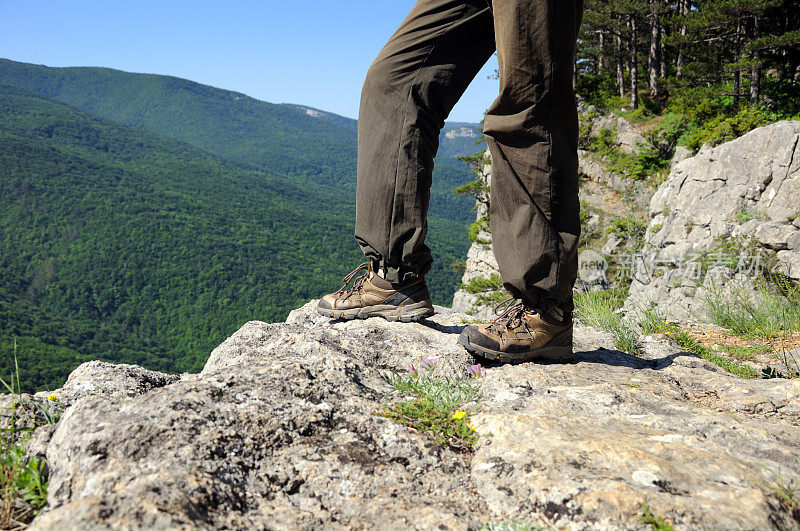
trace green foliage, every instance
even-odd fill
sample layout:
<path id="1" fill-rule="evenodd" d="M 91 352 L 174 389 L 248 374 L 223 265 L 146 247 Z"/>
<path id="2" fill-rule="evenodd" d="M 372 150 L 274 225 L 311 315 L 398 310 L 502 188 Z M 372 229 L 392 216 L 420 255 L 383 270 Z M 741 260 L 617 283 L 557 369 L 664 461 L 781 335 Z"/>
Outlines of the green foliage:
<path id="1" fill-rule="evenodd" d="M 654 515 L 646 502 L 642 502 L 641 506 L 642 516 L 640 517 L 640 521 L 651 526 L 654 531 L 673 531 L 674 529 L 673 525 L 666 524 L 663 518 Z"/>
<path id="2" fill-rule="evenodd" d="M 773 477 L 770 483 L 766 487 L 777 498 L 781 508 L 791 515 L 796 521 L 800 522 L 800 488 L 793 479 L 788 479 L 784 478 L 779 468 L 778 472 L 772 471 Z"/>
<path id="3" fill-rule="evenodd" d="M 617 347 L 623 352 L 636 356 L 641 355 L 641 347 L 634 327 L 623 319 L 621 308 L 627 295 L 624 289 L 611 289 L 603 291 L 588 291 L 575 294 L 574 299 L 576 313 L 580 320 L 589 325 L 608 331 L 615 339 Z"/>
<path id="4" fill-rule="evenodd" d="M 498 274 L 492 273 L 489 278 L 480 277 L 472 278 L 468 284 L 462 284 L 459 288 L 474 294 L 489 291 L 501 289 L 503 286 L 501 278 Z"/>
<path id="5" fill-rule="evenodd" d="M 606 229 L 606 233 L 615 234 L 626 241 L 632 244 L 633 248 L 638 249 L 642 245 L 647 226 L 645 220 L 630 214 L 624 217 L 616 216 Z"/>
<path id="6" fill-rule="evenodd" d="M 385 406 L 383 411 L 378 414 L 410 427 L 431 435 L 438 444 L 449 447 L 457 451 L 470 451 L 477 442 L 477 434 L 468 422 L 468 418 L 453 418 L 453 412 L 429 396 L 423 396 L 413 400 L 402 401 L 390 406 Z"/>
<path id="7" fill-rule="evenodd" d="M 453 191 L 454 194 L 458 196 L 465 195 L 471 195 L 478 196 L 476 195 L 487 193 L 489 190 L 489 188 L 482 179 L 476 179 L 455 188 Z"/>
<path id="8" fill-rule="evenodd" d="M 409 373 L 405 375 L 391 375 L 387 381 L 395 389 L 405 394 L 414 395 L 414 399 L 401 401 L 392 405 L 385 405 L 377 414 L 431 435 L 438 444 L 449 447 L 457 451 L 471 451 L 477 442 L 478 436 L 475 430 L 469 423 L 469 414 L 465 411 L 456 411 L 464 404 L 478 400 L 480 393 L 472 378 L 452 379 L 440 378 L 432 375 L 433 360 L 426 368 L 409 367 Z"/>
<path id="9" fill-rule="evenodd" d="M 466 163 L 470 168 L 470 172 L 474 174 L 479 173 L 485 165 L 489 163 L 489 157 L 487 148 L 472 155 L 466 155 L 456 156 L 457 160 Z"/>
<path id="10" fill-rule="evenodd" d="M 26 523 L 47 504 L 47 470 L 44 460 L 26 457 L 24 447 L 30 436 L 31 431 L 37 427 L 36 419 L 28 419 L 27 423 L 20 422 L 23 411 L 18 365 L 16 357 L 16 345 L 14 345 L 13 355 L 15 370 L 10 379 L 10 383 L 0 379 L 0 383 L 7 389 L 12 396 L 10 411 L 0 432 L 0 526 L 4 529 L 13 528 Z"/>
<path id="11" fill-rule="evenodd" d="M 476 402 L 481 396 L 474 378 L 441 378 L 434 375 L 431 368 L 416 369 L 412 367 L 410 371 L 405 374 L 391 374 L 386 381 L 397 391 L 421 397 L 428 397 L 432 399 L 445 409 L 454 410 L 469 402 Z"/>
<path id="12" fill-rule="evenodd" d="M 759 377 L 759 373 L 752 368 L 746 365 L 716 354 L 701 344 L 685 331 L 673 324 L 665 323 L 660 331 L 672 339 L 682 348 L 716 365 L 730 373 L 744 379 L 751 379 Z"/>
<path id="13" fill-rule="evenodd" d="M 466 268 L 466 261 L 462 260 L 457 260 L 453 262 L 452 262 L 449 267 L 454 272 L 458 274 L 463 274 Z"/>
<path id="14" fill-rule="evenodd" d="M 656 307 L 644 309 L 640 312 L 641 318 L 638 323 L 637 323 L 642 334 L 647 335 L 661 332 L 663 329 L 666 322 L 665 318 L 661 314 Z"/>
<path id="15" fill-rule="evenodd" d="M 776 121 L 779 117 L 759 106 L 746 106 L 739 110 L 734 115 L 720 114 L 715 116 L 689 132 L 680 140 L 690 149 L 696 151 L 704 144 L 715 146 L 721 143 L 737 138 L 754 129 Z"/>
<path id="16" fill-rule="evenodd" d="M 459 289 L 463 289 L 470 293 L 477 294 L 477 303 L 484 305 L 496 305 L 509 297 L 509 295 L 503 287 L 503 284 L 500 276 L 496 274 L 492 274 L 489 278 L 478 277 L 471 279 L 468 284 L 461 284 Z"/>
<path id="17" fill-rule="evenodd" d="M 800 54 L 800 5 L 796 0 L 761 0 L 749 2 L 667 2 L 647 0 L 587 0 L 577 47 L 577 92 L 588 102 L 602 109 L 619 114 L 635 122 L 649 122 L 666 110 L 686 117 L 687 125 L 680 143 L 696 151 L 704 143 L 714 145 L 735 138 L 758 126 L 800 116 L 800 84 L 795 74 Z M 648 172 L 647 161 L 621 160 L 628 163 L 626 175 L 642 175 Z"/>
<path id="18" fill-rule="evenodd" d="M 13 490 L 14 494 L 34 509 L 35 515 L 47 504 L 47 477 L 45 464 L 43 460 L 34 458 L 26 458 L 24 450 L 25 438 L 18 443 L 14 443 L 0 451 L 0 491 L 5 499 L 7 490 Z"/>
<path id="19" fill-rule="evenodd" d="M 581 149 L 589 149 L 592 142 L 592 128 L 594 119 L 601 114 L 595 110 L 595 111 L 580 112 L 578 116 L 579 123 L 578 146 Z"/>
<path id="20" fill-rule="evenodd" d="M 603 213 L 602 211 L 596 212 L 586 200 L 580 200 L 580 226 L 581 228 L 579 244 L 579 248 L 586 248 L 590 246 L 592 242 L 602 236 L 602 231 L 598 227 L 588 228 L 589 221 L 595 213 L 602 217 Z"/>
<path id="21" fill-rule="evenodd" d="M 598 134 L 592 137 L 589 143 L 588 149 L 602 156 L 611 157 L 615 156 L 618 151 L 616 147 L 616 128 L 601 128 L 598 133 Z"/>
<path id="22" fill-rule="evenodd" d="M 484 239 L 479 237 L 479 232 L 485 232 L 490 233 L 490 218 L 485 216 L 478 219 L 469 226 L 468 235 L 470 241 L 473 242 L 483 244 L 490 244 L 491 240 Z"/>
<path id="23" fill-rule="evenodd" d="M 496 306 L 505 300 L 510 296 L 504 289 L 499 291 L 493 291 L 485 292 L 477 294 L 476 303 L 480 305 L 489 306 Z"/>
<path id="24" fill-rule="evenodd" d="M 766 213 L 762 211 L 756 210 L 745 209 L 735 213 L 734 219 L 737 223 L 741 224 L 754 219 L 763 219 L 766 217 Z"/>
<path id="25" fill-rule="evenodd" d="M 731 282 L 724 286 L 712 286 L 704 298 L 708 313 L 713 323 L 731 330 L 737 335 L 748 338 L 774 338 L 791 331 L 800 331 L 800 289 L 787 281 L 777 281 L 779 285 L 771 285 L 766 278 L 762 277 L 755 292 L 748 291 L 740 284 Z"/>
<path id="26" fill-rule="evenodd" d="M 615 80 L 613 80 L 609 72 L 604 72 L 601 74 L 584 74 L 579 76 L 575 91 L 583 97 L 587 103 L 606 110 L 611 109 L 618 109 L 624 107 L 628 102 L 627 98 L 619 96 Z"/>
<path id="27" fill-rule="evenodd" d="M 340 277 L 363 258 L 352 239 L 353 197 L 331 188 L 293 184 L 283 176 L 239 166 L 177 141 L 118 125 L 12 87 L 0 86 L 0 293 L 0 346 L 7 347 L 12 338 L 19 338 L 25 372 L 22 377 L 24 391 L 58 388 L 72 369 L 88 359 L 133 363 L 164 372 L 199 371 L 212 348 L 248 320 L 280 321 L 292 309 L 339 286 Z M 435 302 L 448 304 L 460 279 L 446 265 L 465 256 L 468 244 L 462 223 L 433 217 L 428 229 L 435 260 L 427 281 Z M 14 370 L 7 356 L 0 356 L 0 377 Z"/>
<path id="28" fill-rule="evenodd" d="M 666 171 L 672 158 L 679 138 L 683 132 L 686 124 L 685 118 L 680 114 L 668 113 L 662 119 L 658 128 L 643 133 L 647 142 L 639 144 L 639 152 L 635 154 L 628 154 L 621 152 L 616 146 L 614 130 L 604 130 L 590 142 L 590 148 L 605 158 L 609 164 L 609 170 L 636 180 L 644 180 Z"/>

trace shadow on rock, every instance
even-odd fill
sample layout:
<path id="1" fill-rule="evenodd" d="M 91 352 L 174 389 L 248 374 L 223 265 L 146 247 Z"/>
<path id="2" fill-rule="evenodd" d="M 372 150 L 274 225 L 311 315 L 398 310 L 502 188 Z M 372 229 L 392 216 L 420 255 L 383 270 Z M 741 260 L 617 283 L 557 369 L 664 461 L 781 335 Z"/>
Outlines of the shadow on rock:
<path id="1" fill-rule="evenodd" d="M 626 367 L 634 369 L 645 369 L 662 370 L 672 365 L 675 359 L 682 356 L 699 357 L 694 354 L 689 352 L 677 352 L 660 358 L 652 359 L 645 359 L 628 354 L 618 350 L 600 348 L 590 351 L 575 352 L 573 363 L 577 363 L 581 362 L 605 364 L 605 365 Z"/>
<path id="2" fill-rule="evenodd" d="M 694 354 L 687 352 L 679 352 L 656 359 L 645 359 L 612 349 L 599 348 L 591 351 L 579 351 L 574 353 L 574 359 L 568 364 L 587 363 L 592 363 L 636 369 L 646 369 L 661 370 L 671 365 L 678 356 L 698 357 Z M 474 356 L 477 361 L 487 368 L 493 368 L 502 366 L 507 364 Z M 535 363 L 539 365 L 561 365 L 561 362 L 546 360 L 535 360 L 527 363 Z"/>

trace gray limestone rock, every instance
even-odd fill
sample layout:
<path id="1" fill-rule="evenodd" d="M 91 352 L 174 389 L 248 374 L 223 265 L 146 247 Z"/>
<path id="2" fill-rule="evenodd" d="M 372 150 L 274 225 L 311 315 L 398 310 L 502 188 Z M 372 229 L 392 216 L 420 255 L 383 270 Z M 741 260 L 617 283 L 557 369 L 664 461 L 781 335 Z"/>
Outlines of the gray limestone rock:
<path id="1" fill-rule="evenodd" d="M 372 413 L 398 398 L 382 376 L 431 355 L 442 356 L 434 371 L 441 377 L 461 377 L 473 360 L 455 341 L 467 316 L 439 306 L 429 322 L 405 324 L 378 319 L 334 323 L 316 314 L 314 301 L 290 314 L 286 324 L 248 323 L 215 350 L 201 373 L 122 401 L 98 393 L 76 400 L 58 424 L 45 452 L 51 469 L 48 509 L 33 522 L 33 529 L 350 529 L 354 528 L 477 529 L 483 524 L 515 518 L 566 529 L 642 529 L 640 504 L 645 501 L 655 513 L 680 528 L 728 529 L 797 528 L 770 490 L 779 469 L 784 480 L 800 480 L 800 380 L 740 380 L 658 338 L 644 338 L 646 354 L 641 359 L 613 350 L 613 337 L 580 324 L 576 325 L 575 363 L 488 367 L 480 380 L 481 400 L 468 406 L 480 437 L 475 454 L 457 454 L 436 445 L 430 438 Z"/>
<path id="2" fill-rule="evenodd" d="M 670 162 L 670 169 L 674 168 L 677 164 L 693 156 L 695 154 L 690 150 L 683 146 L 676 146 L 673 156 Z"/>
<path id="3" fill-rule="evenodd" d="M 799 229 L 792 224 L 800 210 L 800 121 L 784 121 L 757 129 L 737 139 L 712 148 L 706 146 L 694 156 L 675 165 L 666 180 L 655 193 L 650 202 L 651 219 L 639 267 L 630 289 L 629 308 L 653 305 L 670 309 L 669 314 L 681 318 L 692 317 L 696 313 L 704 279 L 695 271 L 703 260 L 716 267 L 737 261 L 739 276 L 754 279 L 757 268 L 775 263 L 777 267 L 796 281 L 800 281 L 800 252 L 796 248 Z"/>
<path id="4" fill-rule="evenodd" d="M 81 365 L 72 372 L 62 388 L 51 393 L 47 392 L 37 393 L 35 397 L 43 399 L 54 394 L 62 404 L 69 405 L 83 397 L 92 395 L 101 396 L 112 400 L 123 401 L 146 393 L 152 389 L 165 386 L 180 380 L 180 376 L 151 371 L 135 365 L 110 363 L 98 361 L 91 361 Z"/>

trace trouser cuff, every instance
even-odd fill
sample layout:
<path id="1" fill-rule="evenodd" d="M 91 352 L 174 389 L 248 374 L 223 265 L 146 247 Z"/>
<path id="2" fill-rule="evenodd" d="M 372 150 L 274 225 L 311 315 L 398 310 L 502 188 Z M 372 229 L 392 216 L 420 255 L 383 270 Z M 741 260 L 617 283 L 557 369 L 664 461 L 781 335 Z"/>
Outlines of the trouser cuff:
<path id="1" fill-rule="evenodd" d="M 425 276 L 431 266 L 422 269 L 416 270 L 412 268 L 401 266 L 399 267 L 386 265 L 383 261 L 371 261 L 373 270 L 392 284 L 407 284 Z"/>

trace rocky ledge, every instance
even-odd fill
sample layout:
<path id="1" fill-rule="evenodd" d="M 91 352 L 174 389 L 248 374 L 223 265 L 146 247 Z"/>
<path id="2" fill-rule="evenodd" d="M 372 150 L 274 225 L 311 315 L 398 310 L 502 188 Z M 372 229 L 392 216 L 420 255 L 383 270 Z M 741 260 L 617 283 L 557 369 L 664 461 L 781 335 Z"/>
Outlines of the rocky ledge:
<path id="1" fill-rule="evenodd" d="M 613 340 L 592 328 L 577 326 L 574 363 L 488 367 L 478 381 L 483 396 L 469 407 L 479 439 L 474 453 L 459 454 L 438 445 L 427 436 L 372 413 L 401 398 L 384 377 L 430 355 L 442 356 L 433 372 L 440 377 L 461 377 L 473 360 L 455 343 L 466 316 L 441 307 L 428 323 L 404 324 L 379 319 L 334 324 L 314 313 L 313 302 L 292 313 L 285 324 L 248 323 L 213 351 L 201 374 L 159 379 L 149 372 L 94 362 L 93 370 L 79 369 L 68 385 L 75 395 L 54 431 L 37 439 L 50 467 L 49 507 L 33 521 L 33 529 L 243 528 L 264 529 L 424 528 L 475 529 L 485 524 L 515 519 L 568 529 L 643 529 L 641 503 L 667 522 L 683 528 L 729 529 L 798 528 L 798 522 L 782 507 L 772 488 L 800 477 L 800 380 L 741 380 L 654 337 L 645 341 L 646 356 L 638 358 L 613 350 Z"/>

